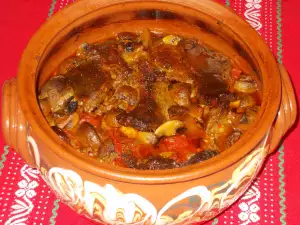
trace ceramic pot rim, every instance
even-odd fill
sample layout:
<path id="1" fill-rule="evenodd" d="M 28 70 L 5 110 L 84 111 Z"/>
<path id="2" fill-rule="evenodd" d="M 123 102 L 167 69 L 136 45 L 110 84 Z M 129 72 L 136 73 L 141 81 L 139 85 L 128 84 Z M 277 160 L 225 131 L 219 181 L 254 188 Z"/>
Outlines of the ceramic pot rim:
<path id="1" fill-rule="evenodd" d="M 212 1 L 200 0 L 151 0 L 147 1 L 139 0 L 109 0 L 79 0 L 57 13 L 40 28 L 31 39 L 22 56 L 18 73 L 18 91 L 22 111 L 31 129 L 31 131 L 38 140 L 42 140 L 52 152 L 72 165 L 85 172 L 97 176 L 124 182 L 150 184 L 182 182 L 210 175 L 227 167 L 238 161 L 250 152 L 265 136 L 271 127 L 277 113 L 279 106 L 281 94 L 281 86 L 280 75 L 276 61 L 268 47 L 259 35 L 247 22 L 243 20 L 231 10 L 220 4 Z M 142 3 L 149 2 L 175 4 L 195 9 L 199 8 L 214 11 L 224 12 L 229 15 L 224 19 L 224 23 L 232 30 L 237 27 L 237 24 L 247 31 L 247 36 L 245 33 L 236 31 L 237 35 L 248 43 L 245 43 L 253 48 L 253 55 L 257 61 L 263 75 L 264 82 L 264 95 L 260 114 L 260 118 L 247 133 L 243 136 L 241 140 L 229 149 L 217 156 L 202 163 L 177 169 L 158 171 L 139 171 L 131 169 L 120 168 L 102 164 L 91 159 L 87 159 L 75 153 L 72 148 L 61 140 L 52 130 L 44 118 L 38 106 L 36 99 L 36 92 L 35 79 L 40 58 L 49 42 L 54 38 L 57 30 L 62 30 L 70 21 L 74 21 L 83 14 L 97 10 L 97 8 L 117 4 L 126 4 L 136 2 Z M 227 20 L 230 16 L 231 20 Z"/>

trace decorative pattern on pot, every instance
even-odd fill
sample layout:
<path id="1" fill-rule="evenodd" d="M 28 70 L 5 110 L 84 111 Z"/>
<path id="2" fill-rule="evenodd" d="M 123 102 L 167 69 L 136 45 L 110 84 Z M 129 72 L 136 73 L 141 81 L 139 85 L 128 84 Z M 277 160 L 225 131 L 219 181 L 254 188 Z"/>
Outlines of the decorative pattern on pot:
<path id="1" fill-rule="evenodd" d="M 201 185 L 187 190 L 183 193 L 172 199 L 168 202 L 159 210 L 147 199 L 139 195 L 132 193 L 123 193 L 109 184 L 102 186 L 92 182 L 82 180 L 81 176 L 73 171 L 56 167 L 51 168 L 48 172 L 41 164 L 40 168 L 42 177 L 55 192 L 58 197 L 76 211 L 96 221 L 108 224 L 125 224 L 140 225 L 144 224 L 148 225 L 153 224 L 157 225 L 176 224 L 189 224 L 209 220 L 225 209 L 244 193 L 249 186 L 261 167 L 269 149 L 268 136 L 260 143 L 234 171 L 231 179 L 221 185 L 211 188 Z M 39 162 L 39 152 L 36 144 L 33 138 L 29 138 L 33 148 L 36 162 Z M 35 144 L 32 144 L 33 140 Z"/>
<path id="2" fill-rule="evenodd" d="M 136 194 L 124 194 L 122 193 L 111 185 L 108 184 L 103 187 L 91 182 L 85 181 L 84 184 L 84 191 L 85 193 L 83 197 L 84 201 L 84 206 L 86 211 L 92 218 L 96 218 L 106 223 L 111 224 L 121 223 L 124 224 L 154 224 L 156 218 L 157 212 L 155 207 L 146 199 Z"/>
<path id="3" fill-rule="evenodd" d="M 268 140 L 268 134 L 265 139 L 239 166 L 233 173 L 231 179 L 224 184 L 219 187 L 214 188 L 206 193 L 205 197 L 201 197 L 201 205 L 193 210 L 188 210 L 179 215 L 175 220 L 171 216 L 167 216 L 159 217 L 162 215 L 161 211 L 163 211 L 165 207 L 172 205 L 173 207 L 178 205 L 180 201 L 180 196 L 185 196 L 191 200 L 192 197 L 199 195 L 201 188 L 205 188 L 207 191 L 206 187 L 200 186 L 188 190 L 179 196 L 175 198 L 168 203 L 163 207 L 158 215 L 158 218 L 156 223 L 157 225 L 166 224 L 192 224 L 196 222 L 200 222 L 205 221 L 211 219 L 235 202 L 249 187 L 252 181 L 256 176 L 260 169 L 263 164 L 265 158 L 266 158 L 269 147 L 266 143 Z M 194 193 L 198 189 L 197 194 Z"/>

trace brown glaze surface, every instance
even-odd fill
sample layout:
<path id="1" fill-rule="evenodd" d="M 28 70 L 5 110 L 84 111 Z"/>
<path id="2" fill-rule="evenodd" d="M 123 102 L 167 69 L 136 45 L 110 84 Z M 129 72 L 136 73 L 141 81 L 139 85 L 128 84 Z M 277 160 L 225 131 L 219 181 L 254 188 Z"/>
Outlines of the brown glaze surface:
<path id="1" fill-rule="evenodd" d="M 20 155 L 30 166 L 34 167 L 36 166 L 32 155 L 27 147 L 27 123 L 20 106 L 18 97 L 17 82 L 15 78 L 7 81 L 3 84 L 2 107 L 2 126 L 4 137 L 7 142 L 7 144 L 14 148 Z"/>
<path id="2" fill-rule="evenodd" d="M 271 149 L 270 153 L 274 152 L 277 148 L 285 134 L 286 134 L 293 125 L 295 123 L 297 115 L 297 104 L 295 95 L 293 87 L 287 71 L 283 65 L 281 64 L 278 65 L 280 70 L 282 82 L 282 94 L 280 107 L 275 121 L 273 127 L 273 132 L 272 136 Z"/>
<path id="3" fill-rule="evenodd" d="M 42 33 L 41 31 L 36 34 L 31 41 L 31 43 L 35 43 L 36 41 L 40 44 L 35 48 L 40 49 L 39 52 L 44 50 L 46 46 L 43 39 L 47 39 L 50 40 L 51 35 L 56 34 L 57 31 L 58 33 L 58 28 L 54 29 L 52 29 L 55 25 L 57 20 L 65 16 L 68 10 L 64 10 L 61 14 L 59 14 L 52 20 L 51 20 L 47 26 L 47 32 L 43 31 Z M 23 87 L 24 91 L 28 90 L 30 94 L 28 95 L 21 95 L 22 98 L 32 99 L 29 101 L 31 105 L 35 115 L 38 115 L 38 119 L 42 122 L 44 122 L 41 117 L 40 113 L 37 108 L 35 97 L 32 92 L 33 90 L 34 84 L 33 80 L 34 76 L 30 76 L 30 79 L 25 80 L 23 80 L 21 75 L 19 81 L 20 90 L 22 91 L 22 87 L 26 86 L 23 83 L 27 83 L 26 89 L 24 88 Z M 263 74 L 263 67 L 265 70 L 268 69 L 273 70 L 275 73 L 273 74 L 278 74 L 278 69 L 276 73 L 276 66 L 271 62 L 273 61 L 274 62 L 271 57 L 269 61 L 268 60 L 268 64 L 264 65 L 266 62 L 265 58 L 270 57 L 270 52 L 262 41 L 257 41 L 259 42 L 250 43 L 259 46 L 261 46 L 260 51 L 265 50 L 264 54 L 255 53 L 260 55 L 260 57 L 255 59 L 262 65 L 261 71 Z M 72 15 L 68 15 L 63 21 L 61 25 L 62 28 L 64 24 L 68 24 L 70 20 L 73 20 L 70 18 L 75 18 L 81 15 L 85 14 L 89 11 L 94 11 L 90 8 L 93 8 L 99 3 L 87 4 L 81 2 L 75 6 L 79 10 L 73 10 L 73 11 Z M 225 22 L 230 23 L 231 28 L 235 28 L 233 27 L 237 24 L 241 30 L 246 29 L 248 33 L 256 32 L 253 30 L 247 25 L 242 21 L 237 18 L 229 16 L 228 12 L 226 12 L 223 22 L 225 25 Z M 203 5 L 203 4 L 200 0 L 199 6 L 201 11 L 202 10 L 208 7 L 209 7 L 208 13 L 209 12 L 210 12 L 212 16 L 215 12 L 217 14 L 213 16 L 220 16 L 220 12 L 216 10 L 225 10 L 220 5 L 213 3 L 213 7 L 211 7 L 210 3 L 207 5 Z M 31 68 L 32 72 L 36 71 L 34 66 L 38 66 L 37 65 L 37 61 L 32 61 L 32 63 L 28 65 L 23 64 L 22 62 L 27 58 L 24 56 L 20 65 L 24 65 L 24 70 L 25 68 L 29 69 Z M 271 90 L 270 85 L 268 88 L 268 82 L 263 82 L 266 86 L 264 90 L 264 99 L 268 99 L 267 98 L 266 96 L 271 95 Z M 275 97 L 276 95 L 278 96 L 278 92 L 274 93 L 276 89 L 276 86 L 278 91 L 279 87 L 277 84 L 275 85 L 277 81 L 276 79 L 271 79 L 274 83 L 272 90 L 275 98 L 278 99 L 278 97 Z M 77 46 L 76 43 L 78 43 L 78 39 L 73 39 L 73 41 L 74 45 L 69 45 L 72 38 L 66 43 L 69 43 L 64 46 Z M 61 37 L 61 33 L 68 33 L 70 37 L 70 32 L 68 32 L 68 28 L 63 29 L 58 36 L 57 34 L 56 37 L 57 38 Z M 206 19 L 207 21 L 205 22 L 210 23 L 213 19 L 205 15 L 200 15 L 204 18 L 201 19 Z M 42 72 L 40 79 L 40 83 L 44 82 L 43 81 L 47 76 L 47 74 Z M 272 104 L 272 107 L 268 107 L 268 110 L 273 112 L 273 115 L 276 108 L 276 104 Z M 116 9 L 107 9 L 107 13 L 113 12 L 112 11 L 112 10 L 117 12 L 121 10 L 120 8 L 116 7 L 114 8 Z M 45 136 L 45 138 L 49 140 L 53 138 L 54 138 L 52 132 L 47 132 L 50 134 Z M 29 54 L 33 54 L 33 49 L 28 47 L 25 53 Z M 144 2 L 146 3 L 142 3 L 139 7 L 143 8 L 147 8 L 148 3 Z M 38 62 L 42 62 L 44 58 L 45 54 L 45 53 L 41 56 L 43 57 L 39 56 L 39 60 Z M 270 73 L 266 72 L 265 74 L 266 74 L 264 79 L 270 81 L 270 76 L 266 75 Z M 29 118 L 31 117 L 32 119 L 31 113 L 33 113 L 28 110 L 24 110 L 27 112 Z M 38 129 L 42 129 L 47 130 L 47 126 L 42 126 L 43 128 L 39 126 L 37 126 Z M 272 113 L 268 115 L 268 119 L 263 121 L 273 120 L 271 118 Z M 122 9 L 122 10 L 126 10 L 127 9 L 129 5 L 125 4 Z M 70 52 L 68 53 L 64 48 L 63 54 L 65 58 L 66 54 L 70 54 Z M 244 42 L 241 43 L 250 42 L 252 41 L 250 40 L 245 41 L 247 39 L 245 35 L 244 36 Z M 180 8 L 174 5 L 174 10 L 181 10 Z M 38 41 L 36 37 L 37 36 L 43 37 L 44 38 L 42 39 Z M 185 3 L 190 6 L 193 4 L 193 1 Z M 222 29 L 226 31 L 230 28 L 224 26 Z M 219 46 L 223 46 L 221 45 L 216 45 L 212 44 L 217 42 L 213 41 L 211 44 L 216 47 Z M 81 7 L 84 6 L 84 8 L 88 8 L 86 12 L 84 9 L 79 9 L 79 7 Z M 215 39 L 213 38 L 207 38 L 207 42 L 204 43 L 206 43 L 210 41 L 208 40 L 213 40 Z M 222 53 L 223 52 L 226 53 L 231 51 L 225 51 L 228 49 L 223 49 Z M 48 51 L 50 50 L 49 47 L 54 44 L 52 44 L 53 42 L 51 44 L 47 46 Z M 232 20 L 240 22 L 239 23 L 232 23 L 231 19 Z M 120 31 L 124 31 L 122 27 L 123 26 L 119 26 Z M 24 104 L 23 106 L 28 109 L 29 105 Z M 77 21 L 70 27 L 77 25 L 78 21 Z M 174 30 L 174 27 L 170 26 L 170 30 Z M 238 37 L 234 35 L 236 34 L 230 34 L 237 38 L 236 42 L 238 39 Z M 261 61 L 261 59 L 262 59 L 261 55 L 266 55 L 262 58 L 265 60 Z M 235 156 L 231 156 L 231 160 L 234 160 Z M 109 32 L 102 32 L 103 35 L 103 33 L 109 35 Z M 49 63 L 46 63 L 43 72 Z M 83 18 L 82 20 L 86 20 L 91 18 Z M 59 54 L 57 59 L 62 59 L 60 55 L 60 58 Z M 256 132 L 256 133 L 258 135 L 264 133 Z M 235 147 L 237 148 L 243 145 L 240 141 L 241 145 Z M 135 27 L 138 31 L 139 27 L 139 26 Z M 180 30 L 180 26 L 176 26 L 178 30 L 179 28 Z M 238 62 L 243 62 L 243 60 L 238 60 Z M 22 71 L 23 66 L 21 66 L 20 71 Z M 31 87 L 31 92 L 27 89 Z M 267 101 L 263 101 L 263 103 L 267 104 Z M 226 155 L 231 155 L 228 151 Z M 100 13 L 97 11 L 92 12 L 94 13 Z M 85 37 L 83 32 L 83 36 L 80 35 L 80 37 Z M 237 153 L 235 157 L 239 158 Z M 113 29 L 109 28 L 108 27 L 108 31 Z M 244 32 L 240 32 L 241 36 Z M 80 39 L 79 41 L 81 42 L 84 40 Z M 233 56 L 237 53 L 232 53 L 234 54 L 230 56 Z M 162 7 L 159 5 L 158 4 L 158 8 Z M 165 4 L 167 3 L 162 3 L 162 6 Z M 225 16 L 228 14 L 228 18 Z M 257 33 L 253 35 L 257 36 Z M 236 57 L 240 57 L 237 54 Z M 21 83 L 21 80 L 23 81 L 25 82 Z M 36 121 L 36 118 L 32 120 Z M 259 130 L 263 130 L 261 127 Z M 42 135 L 45 132 L 41 132 Z M 51 138 L 49 139 L 47 138 L 51 136 Z M 186 30 L 184 33 L 187 34 Z M 49 71 L 50 68 L 46 69 Z M 87 16 L 91 17 L 91 15 Z M 162 27 L 164 27 L 163 25 L 162 23 Z M 57 60 L 55 61 L 59 61 L 61 60 Z M 22 101 L 20 102 L 24 102 L 26 101 Z M 160 25 L 159 28 L 157 29 L 160 29 Z M 266 124 L 265 126 L 262 127 L 266 127 Z M 212 170 L 208 170 L 211 171 L 212 173 Z M 167 29 L 166 26 L 165 29 Z M 183 32 L 183 30 L 180 31 Z M 272 64 L 273 66 L 270 65 Z M 44 79 L 42 78 L 45 77 Z"/>

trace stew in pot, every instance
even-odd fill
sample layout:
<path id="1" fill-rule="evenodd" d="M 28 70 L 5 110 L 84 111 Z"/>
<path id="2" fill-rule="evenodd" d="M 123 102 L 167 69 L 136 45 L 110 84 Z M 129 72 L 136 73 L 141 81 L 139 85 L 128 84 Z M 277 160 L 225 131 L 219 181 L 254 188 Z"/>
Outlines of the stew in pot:
<path id="1" fill-rule="evenodd" d="M 140 33 L 120 33 L 114 37 L 103 42 L 90 44 L 84 43 L 77 49 L 76 53 L 62 62 L 53 75 L 40 89 L 38 95 L 39 104 L 44 116 L 60 138 L 82 153 L 103 162 L 123 167 L 145 170 L 155 170 L 176 168 L 205 161 L 224 151 L 238 141 L 241 137 L 254 122 L 260 106 L 261 98 L 257 82 L 253 74 L 246 74 L 234 66 L 232 60 L 222 54 L 211 49 L 196 39 L 190 39 L 175 35 L 160 33 L 152 33 L 147 28 Z"/>

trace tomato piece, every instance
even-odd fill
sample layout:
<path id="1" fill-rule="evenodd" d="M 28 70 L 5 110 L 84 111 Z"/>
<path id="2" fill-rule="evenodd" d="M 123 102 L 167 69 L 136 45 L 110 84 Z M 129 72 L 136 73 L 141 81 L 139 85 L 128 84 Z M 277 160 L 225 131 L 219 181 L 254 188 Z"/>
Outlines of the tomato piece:
<path id="1" fill-rule="evenodd" d="M 185 154 L 189 152 L 195 152 L 197 151 L 195 147 L 189 142 L 185 135 L 177 135 L 169 137 L 168 137 L 162 140 L 159 145 L 159 148 L 164 151 L 175 152 L 177 152 L 181 154 Z"/>
<path id="2" fill-rule="evenodd" d="M 235 81 L 239 79 L 241 75 L 242 71 L 236 68 L 232 68 L 231 75 L 232 80 L 229 81 L 229 90 L 232 94 L 233 93 L 235 92 L 234 87 L 234 85 Z"/>
<path id="3" fill-rule="evenodd" d="M 150 145 L 145 144 L 141 144 L 140 146 L 139 144 L 139 157 L 137 158 L 142 157 L 140 158 L 145 158 L 153 154 L 154 150 L 154 148 Z"/>
<path id="4" fill-rule="evenodd" d="M 193 103 L 197 103 L 197 98 L 193 97 L 194 98 L 190 98 L 190 101 Z"/>
<path id="5" fill-rule="evenodd" d="M 165 145 L 166 149 L 169 151 L 173 151 L 179 148 L 183 148 L 188 146 L 189 144 L 186 137 L 183 135 L 176 135 L 174 136 L 168 137 L 162 140 L 161 143 L 161 144 Z"/>
<path id="6" fill-rule="evenodd" d="M 115 152 L 120 153 L 122 152 L 122 145 L 120 136 L 116 130 L 115 129 L 111 129 L 109 132 L 109 134 L 111 138 L 114 145 Z"/>
<path id="7" fill-rule="evenodd" d="M 241 75 L 242 71 L 235 68 L 233 68 L 232 71 L 232 78 L 235 80 L 239 79 Z"/>
<path id="8" fill-rule="evenodd" d="M 191 144 L 196 147 L 200 146 L 200 139 L 198 138 L 190 138 L 192 139 L 188 139 Z"/>
<path id="9" fill-rule="evenodd" d="M 210 104 L 213 108 L 214 107 L 217 105 L 217 100 L 214 98 L 212 98 Z"/>

